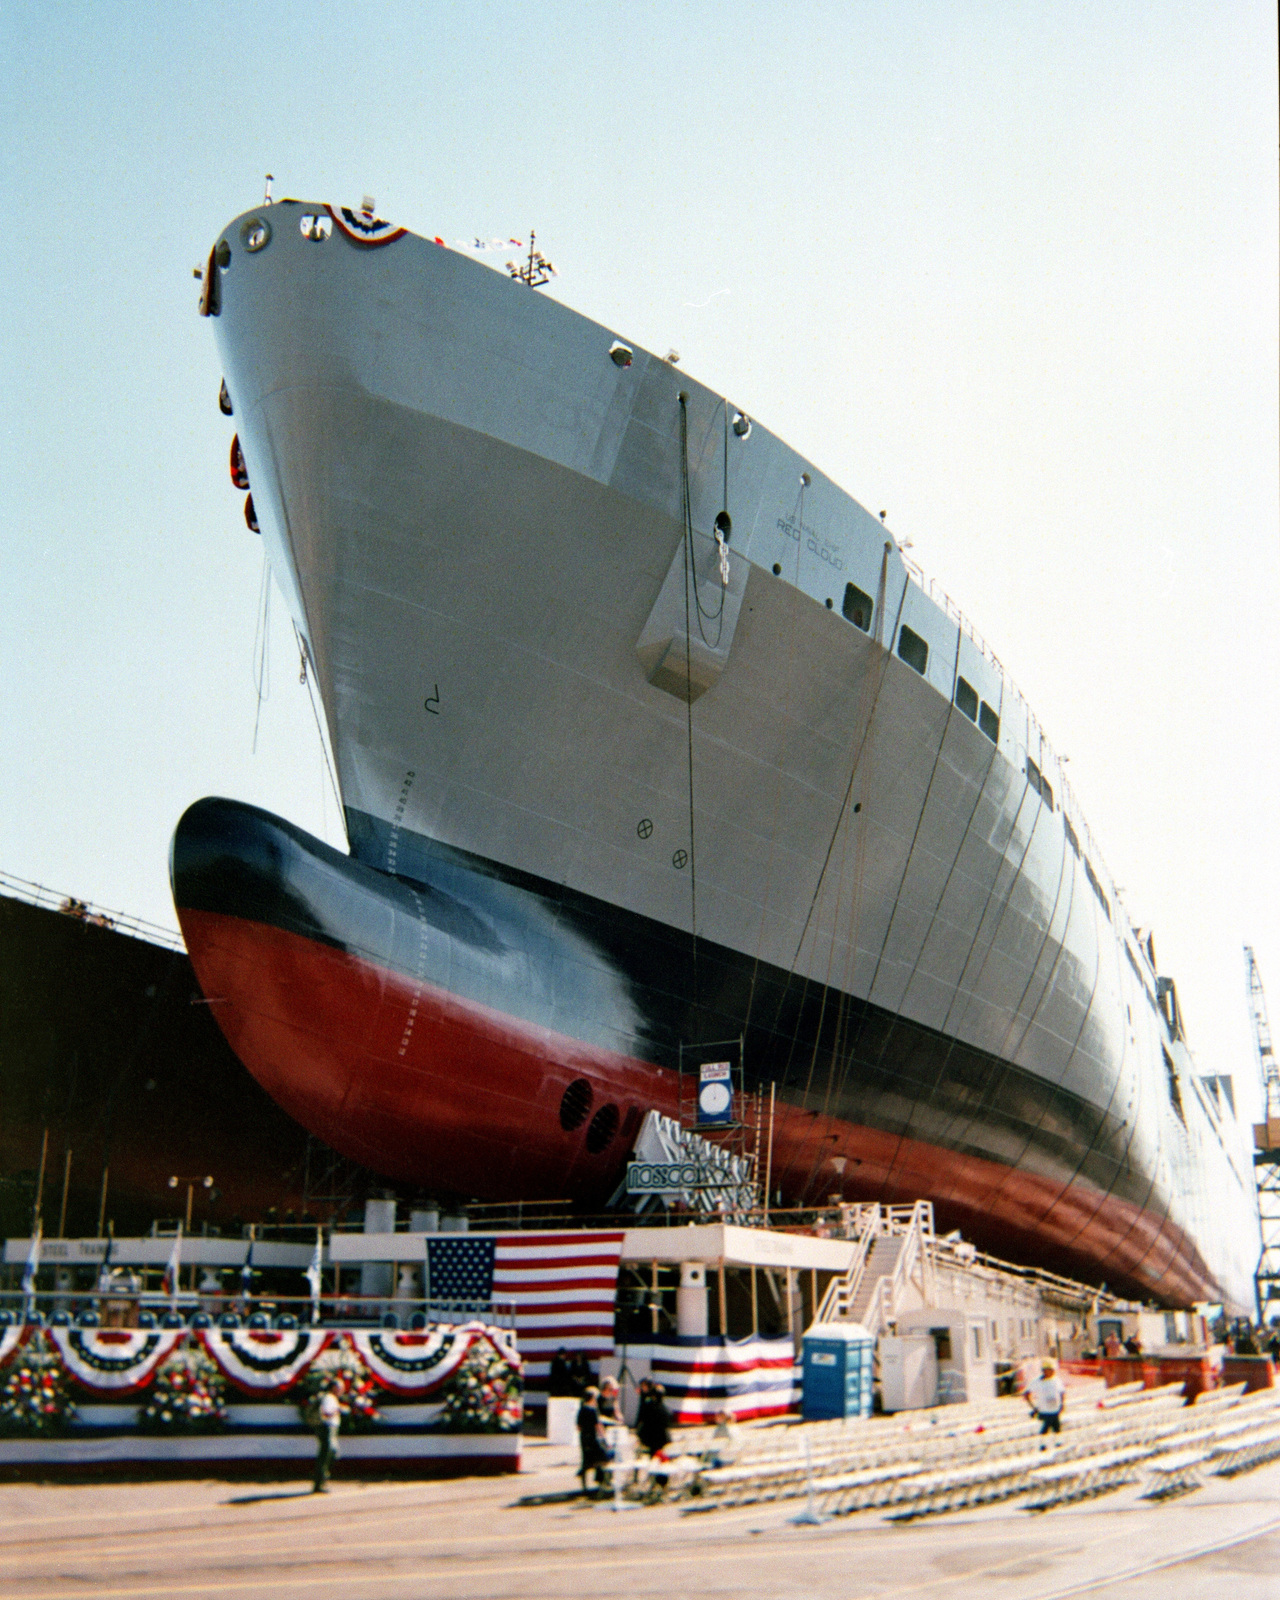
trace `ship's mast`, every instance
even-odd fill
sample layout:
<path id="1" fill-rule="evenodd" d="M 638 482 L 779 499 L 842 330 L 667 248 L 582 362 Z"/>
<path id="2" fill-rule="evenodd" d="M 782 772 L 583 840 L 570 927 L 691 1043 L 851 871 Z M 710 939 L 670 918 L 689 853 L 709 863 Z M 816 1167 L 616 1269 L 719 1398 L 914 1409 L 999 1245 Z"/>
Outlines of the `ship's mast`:
<path id="1" fill-rule="evenodd" d="M 506 264 L 509 275 L 531 287 L 541 287 L 557 274 L 553 265 L 541 252 L 536 250 L 536 234 L 531 230 L 527 262 L 522 263 L 511 261 Z"/>
<path id="2" fill-rule="evenodd" d="M 1269 1301 L 1280 1300 L 1280 1068 L 1273 1050 L 1264 992 L 1253 949 L 1245 945 L 1247 990 L 1255 1047 L 1263 1089 L 1263 1122 L 1254 1125 L 1254 1162 L 1262 1241 L 1262 1250 L 1256 1275 L 1256 1289 L 1260 1321 L 1266 1322 Z"/>

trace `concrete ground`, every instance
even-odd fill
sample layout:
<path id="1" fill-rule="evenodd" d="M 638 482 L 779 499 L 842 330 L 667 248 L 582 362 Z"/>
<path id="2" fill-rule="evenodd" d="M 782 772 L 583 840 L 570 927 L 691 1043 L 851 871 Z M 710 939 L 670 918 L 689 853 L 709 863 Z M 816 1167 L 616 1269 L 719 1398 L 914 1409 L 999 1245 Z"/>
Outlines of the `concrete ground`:
<path id="1" fill-rule="evenodd" d="M 617 1512 L 575 1499 L 572 1452 L 536 1441 L 528 1443 L 521 1476 L 409 1483 L 335 1482 L 328 1496 L 312 1496 L 304 1483 L 0 1484 L 0 1593 L 8 1600 L 67 1600 L 71 1597 L 333 1597 L 342 1600 L 516 1600 L 562 1596 L 765 1597 L 847 1600 L 1046 1600 L 1087 1594 L 1105 1600 L 1164 1600 L 1210 1584 L 1236 1600 L 1273 1600 L 1280 1595 L 1280 1462 L 1229 1481 L 1210 1477 L 1203 1489 L 1159 1506 L 1142 1501 L 1137 1486 L 1073 1507 L 1035 1515 L 1008 1504 L 897 1525 L 870 1511 L 816 1527 L 791 1525 L 801 1500 L 692 1515 L 681 1504 Z"/>

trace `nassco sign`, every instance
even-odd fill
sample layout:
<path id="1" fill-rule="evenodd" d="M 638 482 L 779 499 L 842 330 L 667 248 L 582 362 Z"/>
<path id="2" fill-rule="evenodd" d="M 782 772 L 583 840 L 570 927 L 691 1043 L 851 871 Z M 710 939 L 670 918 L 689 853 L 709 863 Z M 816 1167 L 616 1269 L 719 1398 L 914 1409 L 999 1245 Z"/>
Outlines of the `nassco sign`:
<path id="1" fill-rule="evenodd" d="M 741 1187 L 741 1181 L 730 1178 L 723 1171 L 705 1163 L 686 1161 L 682 1162 L 652 1163 L 632 1162 L 628 1164 L 626 1176 L 626 1193 L 631 1194 L 674 1194 L 690 1190 L 727 1190 Z"/>

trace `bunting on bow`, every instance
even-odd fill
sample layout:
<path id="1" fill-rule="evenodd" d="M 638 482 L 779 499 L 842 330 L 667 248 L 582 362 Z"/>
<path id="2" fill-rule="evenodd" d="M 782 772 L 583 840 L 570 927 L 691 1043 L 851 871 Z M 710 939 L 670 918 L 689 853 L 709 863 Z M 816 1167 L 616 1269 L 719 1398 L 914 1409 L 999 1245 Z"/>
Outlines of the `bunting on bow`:
<path id="1" fill-rule="evenodd" d="M 65 1369 L 80 1385 L 94 1393 L 115 1397 L 144 1388 L 150 1381 L 157 1367 L 184 1335 L 184 1330 L 103 1329 L 56 1327 L 48 1330 L 48 1337 L 54 1345 Z"/>
<path id="2" fill-rule="evenodd" d="M 200 1338 L 206 1350 L 229 1380 L 244 1392 L 260 1395 L 266 1391 L 285 1392 L 293 1386 L 330 1341 L 329 1333 L 307 1330 L 201 1329 Z"/>
<path id="3" fill-rule="evenodd" d="M 376 246 L 388 244 L 404 236 L 407 230 L 375 217 L 371 208 L 356 211 L 349 207 L 337 207 L 327 204 L 326 209 L 337 227 L 347 238 L 358 244 Z"/>

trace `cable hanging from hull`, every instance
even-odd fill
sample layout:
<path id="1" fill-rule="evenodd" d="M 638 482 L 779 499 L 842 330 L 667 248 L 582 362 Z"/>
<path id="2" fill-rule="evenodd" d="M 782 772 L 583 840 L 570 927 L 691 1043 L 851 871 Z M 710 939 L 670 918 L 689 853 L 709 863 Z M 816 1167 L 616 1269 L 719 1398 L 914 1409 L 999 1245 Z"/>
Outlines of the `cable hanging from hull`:
<path id="1" fill-rule="evenodd" d="M 255 756 L 259 730 L 261 710 L 264 702 L 270 695 L 269 671 L 270 575 L 269 563 L 264 549 L 256 616 L 252 663 L 253 679 L 256 697 L 255 718 L 251 750 Z"/>
<path id="2" fill-rule="evenodd" d="M 690 873 L 693 999 L 695 1011 L 698 1003 L 695 814 L 692 721 L 691 624 L 690 588 L 692 583 L 696 605 L 696 575 L 693 571 L 692 534 L 692 516 L 688 461 L 688 395 L 682 390 L 679 394 L 682 474 L 682 513 L 684 546 L 685 634 L 686 677 L 685 681 L 689 829 L 689 863 Z"/>

